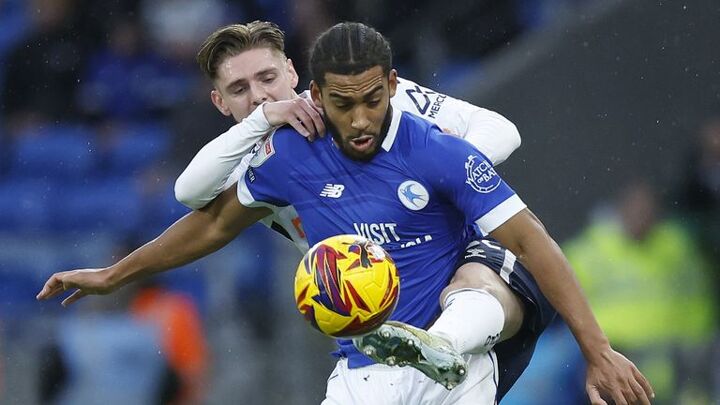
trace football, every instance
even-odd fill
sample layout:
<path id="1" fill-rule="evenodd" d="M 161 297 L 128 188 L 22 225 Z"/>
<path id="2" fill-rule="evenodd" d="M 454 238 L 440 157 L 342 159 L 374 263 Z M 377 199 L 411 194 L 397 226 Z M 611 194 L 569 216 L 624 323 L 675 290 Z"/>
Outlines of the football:
<path id="1" fill-rule="evenodd" d="M 381 325 L 393 313 L 399 296 L 399 278 L 395 264 L 387 252 L 381 247 L 365 238 L 355 235 L 338 235 L 326 239 L 313 246 L 304 256 L 297 269 L 295 281 L 295 296 L 298 310 L 312 326 L 328 336 L 337 337 L 348 337 L 362 335 Z"/>

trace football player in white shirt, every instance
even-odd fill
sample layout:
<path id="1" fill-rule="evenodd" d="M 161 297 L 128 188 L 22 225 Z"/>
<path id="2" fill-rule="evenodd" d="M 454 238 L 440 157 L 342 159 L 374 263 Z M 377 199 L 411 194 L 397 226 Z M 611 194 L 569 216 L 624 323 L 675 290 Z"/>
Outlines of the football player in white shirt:
<path id="1" fill-rule="evenodd" d="M 178 193 L 180 199 L 198 208 L 215 198 L 211 204 L 182 218 L 161 235 L 112 266 L 106 268 L 73 270 L 53 274 L 38 295 L 37 299 L 50 299 L 68 289 L 76 289 L 62 304 L 68 305 L 89 294 L 106 294 L 131 281 L 193 261 L 224 246 L 246 227 L 267 215 L 267 209 L 253 209 L 240 206 L 233 189 L 220 193 L 229 184 L 234 183 L 232 174 L 253 143 L 277 126 L 288 123 L 306 136 L 325 132 L 322 117 L 310 102 L 294 93 L 298 79 L 291 62 L 283 55 L 283 33 L 270 23 L 256 22 L 226 27 L 209 36 L 197 60 L 216 86 L 211 93 L 212 101 L 221 112 L 242 122 L 204 148 L 179 180 Z M 449 388 L 463 379 L 446 380 L 447 368 L 440 369 L 430 361 L 424 350 L 435 350 L 432 354 L 446 360 L 464 362 L 456 353 L 488 353 L 495 344 L 514 337 L 531 313 L 524 309 L 519 290 L 501 278 L 502 259 L 496 268 L 472 260 L 459 268 L 440 298 L 445 309 L 430 330 L 434 335 L 422 330 L 404 332 L 443 343 L 427 345 L 412 337 L 415 347 L 422 345 L 419 361 L 425 362 L 424 367 L 412 366 Z M 465 137 L 496 163 L 503 161 L 519 144 L 519 137 L 513 125 L 499 115 L 432 92 L 402 79 L 393 106 L 399 109 L 413 110 L 458 134 L 473 134 Z M 613 398 L 618 403 L 649 403 L 646 394 L 651 395 L 652 388 L 633 364 L 609 346 L 601 332 L 591 346 L 587 345 L 588 336 L 599 330 L 587 305 L 575 310 L 572 320 L 576 327 L 579 321 L 593 332 L 575 328 L 573 332 L 586 338 L 583 346 L 593 356 L 588 356 L 587 390 L 593 404 L 604 404 L 600 394 Z M 490 369 L 490 377 L 478 377 L 488 389 L 479 389 L 479 395 L 491 395 L 488 399 L 492 404 L 495 389 L 502 390 L 494 382 L 497 370 Z M 327 402 L 342 398 L 338 403 L 347 403 L 348 388 L 329 382 Z M 467 252 L 472 257 L 479 249 L 489 253 L 500 250 L 506 259 L 505 249 L 488 241 L 488 250 L 481 246 L 469 246 Z M 304 240 L 301 227 L 294 225 L 292 214 L 283 219 L 297 232 L 296 242 Z M 349 373 L 342 380 L 362 381 L 358 375 L 342 368 L 339 361 L 335 372 Z M 520 373 L 525 367 L 534 346 L 533 342 L 527 355 L 516 368 Z M 477 380 L 452 391 L 477 390 Z M 194 181 L 204 185 L 204 191 L 194 190 Z M 442 110 L 454 102 L 461 108 Z M 511 134 L 501 141 L 494 137 L 498 134 Z M 257 154 L 274 152 L 260 149 Z M 238 136 L 238 130 L 250 136 Z M 507 382 L 512 384 L 519 373 Z M 464 377 L 459 372 L 454 377 Z"/>
<path id="2" fill-rule="evenodd" d="M 176 198 L 182 203 L 194 209 L 201 208 L 237 181 L 237 175 L 232 175 L 244 156 L 252 150 L 253 145 L 281 125 L 290 124 L 303 135 L 311 138 L 325 129 L 320 114 L 306 92 L 299 96 L 293 91 L 283 92 L 277 81 L 286 80 L 294 90 L 298 80 L 291 61 L 282 52 L 282 43 L 273 51 L 263 48 L 242 52 L 248 54 L 255 52 L 266 57 L 236 56 L 233 64 L 227 60 L 215 69 L 213 63 L 226 57 L 217 46 L 220 40 L 210 37 L 197 57 L 205 73 L 216 86 L 211 95 L 214 104 L 225 115 L 232 115 L 239 123 L 204 147 L 177 180 L 175 188 Z M 391 100 L 393 108 L 415 114 L 434 123 L 447 133 L 462 137 L 474 145 L 496 165 L 504 161 L 520 144 L 520 136 L 515 125 L 501 115 L 423 87 L 407 79 L 399 78 L 395 94 Z M 519 302 L 500 279 L 490 272 L 468 272 L 462 265 L 440 300 L 444 305 L 455 292 L 464 288 L 494 291 L 493 304 L 483 303 L 485 323 L 476 325 L 462 324 L 462 319 L 474 317 L 472 313 L 461 313 L 471 305 L 456 305 L 454 319 L 434 329 L 449 328 L 457 335 L 457 329 L 465 327 L 469 330 L 455 342 L 483 351 L 492 349 L 493 343 L 483 345 L 477 341 L 497 332 L 502 342 L 517 333 L 524 315 L 526 319 L 531 315 L 518 308 Z M 293 207 L 273 208 L 273 214 L 263 219 L 263 223 L 290 238 L 301 251 L 307 251 L 308 243 L 302 230 L 301 221 Z M 589 375 L 587 389 L 593 403 L 603 403 L 598 393 L 604 390 L 602 379 L 610 374 L 601 377 Z M 642 391 L 652 392 L 642 374 L 637 377 L 623 377 L 640 381 L 642 389 L 638 385 L 629 387 L 628 402 L 643 397 Z M 477 294 L 465 294 L 462 299 L 477 298 Z M 265 23 L 247 24 L 257 29 Z M 502 308 L 500 312 L 490 310 L 493 306 Z M 626 362 L 625 358 L 617 358 L 614 362 Z M 615 392 L 610 394 L 617 399 L 622 396 Z M 513 256 L 502 247 L 502 254 Z M 489 262 L 480 263 L 494 270 Z M 532 300 L 545 299 L 540 297 L 527 297 Z M 239 84 L 237 77 L 244 78 Z"/>
<path id="3" fill-rule="evenodd" d="M 240 122 L 204 146 L 197 154 L 176 181 L 175 194 L 178 201 L 192 209 L 202 208 L 238 180 L 233 174 L 244 156 L 251 152 L 256 144 L 281 125 L 290 124 L 302 134 L 310 138 L 324 132 L 324 125 L 317 109 L 310 99 L 307 91 L 298 96 L 294 91 L 287 92 L 287 81 L 294 87 L 298 79 L 291 60 L 274 60 L 281 55 L 264 58 L 270 51 L 265 47 L 247 52 L 260 56 L 261 63 L 224 65 L 217 72 L 204 68 L 206 74 L 218 84 L 211 94 L 211 99 L 221 113 L 232 116 Z M 448 133 L 464 138 L 475 146 L 496 165 L 506 160 L 514 150 L 520 146 L 521 138 L 515 125 L 500 114 L 434 91 L 399 77 L 397 91 L 391 102 L 395 109 L 410 112 L 434 123 Z M 290 239 L 304 253 L 309 248 L 299 218 L 293 206 L 274 209 L 273 214 L 263 219 L 263 223 Z M 240 74 L 247 79 L 241 83 L 235 81 L 224 83 L 223 68 L 233 71 L 227 73 L 227 77 L 236 77 L 238 68 L 245 71 Z M 211 52 L 207 47 L 199 53 L 199 59 L 210 58 L 204 52 Z M 285 84 L 285 90 L 276 86 L 277 82 Z M 245 116 L 248 107 L 256 108 Z M 201 67 L 209 66 L 201 61 Z"/>

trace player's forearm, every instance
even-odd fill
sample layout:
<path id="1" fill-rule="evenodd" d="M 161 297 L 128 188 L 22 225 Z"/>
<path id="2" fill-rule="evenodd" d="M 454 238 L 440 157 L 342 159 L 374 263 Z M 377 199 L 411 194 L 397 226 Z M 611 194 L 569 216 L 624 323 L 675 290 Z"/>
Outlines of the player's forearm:
<path id="1" fill-rule="evenodd" d="M 207 144 L 197 153 L 188 166 L 178 178 L 175 184 L 175 195 L 177 200 L 192 209 L 202 208 L 219 195 L 227 186 L 227 180 L 245 155 L 249 153 L 257 142 L 272 129 L 263 113 L 262 108 L 257 108 L 250 116 Z"/>
<path id="2" fill-rule="evenodd" d="M 599 325 L 582 290 L 572 269 L 561 250 L 554 240 L 549 236 L 540 222 L 531 212 L 527 211 L 517 215 L 526 215 L 530 218 L 528 226 L 524 227 L 519 238 L 513 241 L 497 239 L 517 255 L 519 259 L 535 278 L 543 293 L 565 321 L 576 338 L 583 353 L 588 360 L 596 360 L 609 346 L 609 342 Z"/>
<path id="3" fill-rule="evenodd" d="M 556 243 L 548 237 L 549 241 L 538 243 L 541 241 L 529 241 L 530 246 L 537 243 L 538 247 L 532 249 L 534 253 L 526 256 L 522 260 L 526 261 L 526 266 L 537 280 L 540 287 L 548 299 L 568 325 L 576 338 L 586 358 L 590 358 L 596 355 L 602 349 L 610 345 L 599 325 L 581 288 L 573 271 Z M 537 239 L 544 238 L 538 235 Z"/>
<path id="4" fill-rule="evenodd" d="M 194 211 L 179 220 L 159 236 L 136 250 L 114 265 L 109 268 L 109 280 L 111 285 L 118 287 L 153 274 L 188 264 L 217 250 L 228 243 L 234 237 L 233 233 L 220 231 L 212 216 L 206 212 L 200 211 Z"/>

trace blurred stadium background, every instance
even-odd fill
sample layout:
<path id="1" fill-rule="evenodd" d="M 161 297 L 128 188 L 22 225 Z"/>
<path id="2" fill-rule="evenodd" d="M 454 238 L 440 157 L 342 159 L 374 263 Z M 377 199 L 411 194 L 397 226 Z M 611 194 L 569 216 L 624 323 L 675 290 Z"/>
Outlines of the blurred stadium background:
<path id="1" fill-rule="evenodd" d="M 718 1 L 608 0 L 325 1 L 317 0 L 0 0 L 0 404 L 99 403 L 317 404 L 323 397 L 326 378 L 333 366 L 331 341 L 311 330 L 295 312 L 291 280 L 299 255 L 291 245 L 255 227 L 223 250 L 203 260 L 111 296 L 90 298 L 73 308 L 63 310 L 58 301 L 39 303 L 33 299 L 47 277 L 57 270 L 108 265 L 164 229 L 188 211 L 173 199 L 172 182 L 200 147 L 233 124 L 215 111 L 208 99 L 209 86 L 193 62 L 195 51 L 207 34 L 223 24 L 261 19 L 277 22 L 287 33 L 287 51 L 307 84 L 306 50 L 316 34 L 340 20 L 369 22 L 390 38 L 400 74 L 427 86 L 500 112 L 518 125 L 524 144 L 500 170 L 566 249 L 611 340 L 638 363 L 655 384 L 660 404 L 720 404 L 717 298 L 720 230 L 720 8 Z M 582 358 L 567 331 L 559 322 L 542 340 L 531 368 L 516 386 L 505 404 L 584 404 Z"/>

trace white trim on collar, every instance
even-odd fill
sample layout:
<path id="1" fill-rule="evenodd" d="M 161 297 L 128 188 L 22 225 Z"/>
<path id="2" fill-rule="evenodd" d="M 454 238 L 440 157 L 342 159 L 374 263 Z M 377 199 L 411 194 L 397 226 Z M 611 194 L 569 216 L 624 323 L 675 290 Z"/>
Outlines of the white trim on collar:
<path id="1" fill-rule="evenodd" d="M 402 115 L 402 111 L 397 108 L 393 108 L 391 122 L 389 126 L 387 135 L 384 140 L 381 146 L 386 151 L 390 151 L 396 137 L 399 126 L 400 120 Z"/>

